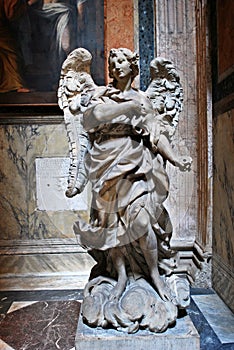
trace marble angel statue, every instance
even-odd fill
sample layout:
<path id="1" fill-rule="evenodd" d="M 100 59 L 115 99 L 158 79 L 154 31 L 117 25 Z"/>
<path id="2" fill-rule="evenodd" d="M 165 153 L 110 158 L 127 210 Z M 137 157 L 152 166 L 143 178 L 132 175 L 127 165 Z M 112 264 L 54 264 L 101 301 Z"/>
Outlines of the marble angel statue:
<path id="1" fill-rule="evenodd" d="M 79 244 L 86 249 L 97 263 L 92 269 L 89 280 L 85 288 L 82 310 L 83 320 L 90 326 L 113 327 L 119 330 L 134 334 L 140 327 L 155 332 L 162 332 L 170 325 L 175 323 L 179 308 L 187 306 L 189 302 L 189 291 L 182 288 L 181 295 L 177 283 L 171 283 L 171 276 L 175 275 L 176 267 L 176 252 L 171 250 L 170 243 L 172 232 L 172 226 L 169 215 L 164 205 L 169 193 L 169 181 L 165 164 L 169 162 L 183 171 L 189 171 L 191 166 L 191 158 L 187 156 L 179 157 L 175 154 L 171 146 L 171 140 L 176 128 L 183 101 L 183 94 L 178 73 L 171 62 L 163 58 L 155 58 L 150 65 L 151 81 L 145 93 L 133 87 L 133 82 L 139 71 L 137 54 L 125 48 L 111 49 L 109 56 L 109 73 L 112 83 L 106 86 L 96 86 L 90 73 L 91 54 L 83 48 L 78 48 L 71 53 L 63 64 L 58 94 L 60 107 L 64 112 L 65 123 L 69 140 L 71 158 L 70 173 L 66 195 L 71 197 L 81 192 L 89 180 L 92 190 L 90 219 L 87 223 L 79 217 L 73 228 Z"/>

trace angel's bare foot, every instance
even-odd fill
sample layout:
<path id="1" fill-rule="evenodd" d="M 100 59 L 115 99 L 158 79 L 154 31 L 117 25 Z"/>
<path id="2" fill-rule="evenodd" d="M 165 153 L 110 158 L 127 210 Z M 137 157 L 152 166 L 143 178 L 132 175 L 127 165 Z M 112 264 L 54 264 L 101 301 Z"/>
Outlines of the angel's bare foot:
<path id="1" fill-rule="evenodd" d="M 149 224 L 148 229 L 148 233 L 140 238 L 139 242 L 147 264 L 149 269 L 151 278 L 156 291 L 158 292 L 158 294 L 163 301 L 171 301 L 172 297 L 169 289 L 161 277 L 159 273 L 158 266 L 158 258 L 157 239 L 153 231 L 151 226 Z"/>
<path id="2" fill-rule="evenodd" d="M 118 275 L 118 279 L 117 283 L 113 289 L 111 290 L 109 298 L 110 301 L 118 300 L 120 298 L 124 291 L 126 287 L 127 281 L 127 277 L 125 265 L 125 258 L 120 248 L 112 248 L 109 253 L 112 259 L 113 263 Z"/>
<path id="3" fill-rule="evenodd" d="M 109 298 L 110 301 L 115 301 L 119 300 L 119 299 L 122 295 L 124 291 L 126 286 L 126 282 L 124 281 L 118 281 L 114 288 L 111 290 Z"/>
<path id="4" fill-rule="evenodd" d="M 152 277 L 153 282 L 156 289 L 160 297 L 163 301 L 170 301 L 172 300 L 172 296 L 169 288 L 166 284 L 162 279 L 160 276 L 156 276 L 158 277 Z"/>

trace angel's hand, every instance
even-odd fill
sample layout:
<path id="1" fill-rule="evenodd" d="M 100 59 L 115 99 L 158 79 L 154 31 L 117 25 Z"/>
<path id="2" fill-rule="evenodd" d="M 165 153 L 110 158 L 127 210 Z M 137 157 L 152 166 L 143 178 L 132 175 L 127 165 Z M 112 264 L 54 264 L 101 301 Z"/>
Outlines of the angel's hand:
<path id="1" fill-rule="evenodd" d="M 186 172 L 184 171 L 190 171 L 191 169 L 192 162 L 192 158 L 188 156 L 181 156 L 183 157 L 179 157 L 175 163 L 176 166 L 179 167 L 180 171 Z"/>
<path id="2" fill-rule="evenodd" d="M 91 99 L 91 97 L 92 97 L 90 93 L 82 93 L 81 96 L 80 101 L 80 105 L 83 107 L 87 107 Z"/>
<path id="3" fill-rule="evenodd" d="M 150 124 L 149 122 L 148 126 L 150 133 L 150 142 L 152 149 L 153 152 L 156 152 L 158 150 L 157 145 L 160 135 L 159 125 L 158 124 L 157 120 L 155 120 L 153 115 L 152 114 L 148 114 L 146 120 L 147 123 L 147 120 L 150 120 Z"/>
<path id="4" fill-rule="evenodd" d="M 131 114 L 135 115 L 136 116 L 143 116 L 151 112 L 152 112 L 152 106 L 149 100 L 144 96 L 139 95 L 141 94 L 124 94 L 118 93 L 112 95 L 111 98 L 118 103 L 125 102 L 129 103 L 129 106 L 131 110 Z"/>
<path id="5" fill-rule="evenodd" d="M 66 190 L 65 195 L 69 198 L 71 198 L 77 195 L 78 194 L 82 193 L 81 192 L 78 188 L 74 187 L 76 188 L 69 188 Z"/>
<path id="6" fill-rule="evenodd" d="M 133 99 L 133 103 L 135 106 L 136 111 L 141 115 L 148 115 L 152 114 L 153 110 L 152 104 L 151 104 L 150 100 L 143 95 L 138 95 Z"/>
<path id="7" fill-rule="evenodd" d="M 73 98 L 68 99 L 68 104 L 71 112 L 74 113 L 78 110 L 79 110 L 80 106 L 80 96 L 78 93 L 77 95 L 72 97 Z"/>

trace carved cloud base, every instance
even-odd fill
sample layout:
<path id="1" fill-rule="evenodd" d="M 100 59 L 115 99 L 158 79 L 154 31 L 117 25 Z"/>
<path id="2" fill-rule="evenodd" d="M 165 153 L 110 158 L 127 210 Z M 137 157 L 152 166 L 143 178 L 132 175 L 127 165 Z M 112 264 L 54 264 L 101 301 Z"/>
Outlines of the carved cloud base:
<path id="1" fill-rule="evenodd" d="M 189 302 L 189 289 L 185 279 L 173 276 L 167 280 L 167 286 L 171 289 L 172 301 L 167 300 L 163 301 L 149 283 L 143 277 L 136 280 L 129 277 L 126 288 L 120 298 L 116 298 L 116 281 L 110 278 L 99 276 L 88 283 L 84 291 L 84 298 L 82 306 L 82 316 L 85 323 L 91 327 L 114 328 L 118 331 L 131 334 L 143 329 L 158 333 L 164 332 L 169 327 L 175 326 L 178 313 L 178 307 L 186 307 Z"/>

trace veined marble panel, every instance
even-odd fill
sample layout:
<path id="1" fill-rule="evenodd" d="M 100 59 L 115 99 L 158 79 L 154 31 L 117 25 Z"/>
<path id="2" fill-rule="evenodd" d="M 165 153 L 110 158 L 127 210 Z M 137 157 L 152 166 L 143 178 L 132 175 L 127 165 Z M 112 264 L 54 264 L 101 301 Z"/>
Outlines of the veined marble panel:
<path id="1" fill-rule="evenodd" d="M 36 253 L 29 255 L 7 255 L 1 256 L 0 273 L 0 290 L 20 290 L 53 289 L 69 289 L 84 288 L 85 284 L 87 283 L 90 271 L 95 262 L 86 252 L 70 253 L 61 253 L 59 254 L 36 254 Z"/>
<path id="2" fill-rule="evenodd" d="M 28 175 L 27 152 L 27 126 L 2 126 L 0 129 L 0 146 L 1 150 L 0 157 L 0 218 L 1 216 L 0 225 L 1 239 L 13 239 L 20 238 L 27 235 L 28 231 L 27 208 L 28 203 L 27 192 Z"/>
<path id="3" fill-rule="evenodd" d="M 212 294 L 208 295 L 195 295 L 192 297 L 198 307 L 220 340 L 222 344 L 229 344 L 231 345 L 229 349 L 234 345 L 234 331 L 233 333 L 234 325 L 234 317 L 231 311 L 225 304 L 218 296 L 217 294 Z"/>
<path id="4" fill-rule="evenodd" d="M 12 256 L 5 256 L 2 259 L 1 270 L 1 275 L 4 275 L 6 277 L 12 275 L 18 275 L 22 274 L 26 276 L 31 276 L 35 274 L 39 276 L 45 276 L 50 275 L 54 273 L 65 275 L 71 274 L 76 275 L 79 271 L 79 274 L 87 274 L 90 270 L 94 263 L 94 260 L 86 253 L 75 253 L 71 254 L 64 254 L 64 259 L 61 259 L 60 254 L 45 254 L 23 255 L 16 255 L 13 260 Z"/>
<path id="5" fill-rule="evenodd" d="M 15 306 L 15 310 L 11 309 L 5 316 L 3 322 L 1 323 L 0 338 L 0 350 L 6 350 L 41 349 L 48 349 L 52 350 L 61 349 L 74 350 L 76 323 L 79 314 L 80 306 L 80 302 L 72 300 L 73 301 L 41 301 L 30 303 L 27 305 L 20 303 L 13 303 L 13 307 Z"/>
<path id="6" fill-rule="evenodd" d="M 234 269 L 234 262 L 233 258 L 234 254 L 234 238 L 233 234 L 234 230 L 234 213 L 233 209 L 234 197 L 234 164 L 233 160 L 234 148 L 234 109 L 215 118 L 214 127 L 214 196 L 213 203 L 214 201 L 213 214 L 213 248 L 215 253 L 222 258 L 225 264 L 228 265 Z"/>
<path id="7" fill-rule="evenodd" d="M 83 290 L 89 279 L 89 275 L 82 275 L 78 274 L 74 275 L 69 275 L 65 276 L 61 274 L 53 274 L 46 276 L 36 276 L 38 275 L 30 276 L 26 276 L 26 277 L 22 275 L 18 276 L 4 277 L 0 279 L 0 291 L 28 291 L 28 290 L 32 291 L 45 290 L 49 291 L 54 290 L 71 290 L 75 289 L 76 290 L 80 289 Z"/>
<path id="8" fill-rule="evenodd" d="M 0 143 L 2 151 L 0 157 L 0 213 L 1 219 L 0 223 L 1 239 L 40 239 L 74 237 L 72 226 L 76 218 L 76 214 L 79 208 L 83 209 L 84 215 L 86 217 L 87 198 L 84 203 L 80 203 L 85 199 L 77 196 L 75 200 L 79 205 L 72 207 L 64 212 L 60 204 L 58 212 L 50 209 L 46 210 L 39 210 L 37 201 L 36 184 L 36 159 L 40 158 L 53 159 L 57 157 L 68 157 L 68 143 L 64 125 L 63 123 L 56 125 L 25 125 L 1 126 L 0 131 Z M 57 199 L 62 201 L 64 188 L 61 188 L 61 197 Z"/>

